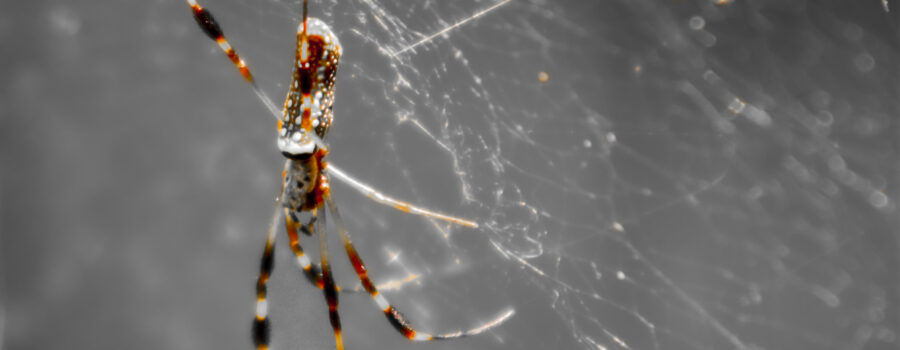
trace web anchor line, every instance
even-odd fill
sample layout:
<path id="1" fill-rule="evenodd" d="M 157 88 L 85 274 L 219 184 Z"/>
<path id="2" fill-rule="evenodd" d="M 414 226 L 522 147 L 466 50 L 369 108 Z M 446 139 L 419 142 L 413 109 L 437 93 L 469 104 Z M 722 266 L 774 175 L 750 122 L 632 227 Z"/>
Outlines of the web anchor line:
<path id="1" fill-rule="evenodd" d="M 396 57 L 400 54 L 423 44 L 443 34 L 468 22 L 484 15 L 511 1 L 512 0 L 504 0 L 489 7 L 451 25 L 437 32 L 422 39 L 415 43 L 397 51 L 392 52 L 390 55 L 392 58 Z"/>

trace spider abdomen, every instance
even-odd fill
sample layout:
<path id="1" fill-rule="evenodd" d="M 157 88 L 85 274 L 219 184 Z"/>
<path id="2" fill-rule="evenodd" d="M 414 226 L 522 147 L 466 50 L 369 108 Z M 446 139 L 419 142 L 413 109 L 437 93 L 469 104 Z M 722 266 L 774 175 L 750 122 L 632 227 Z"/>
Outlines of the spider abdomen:
<path id="1" fill-rule="evenodd" d="M 315 140 L 311 133 L 315 133 L 319 139 L 324 139 L 333 118 L 332 108 L 334 100 L 334 90 L 337 68 L 342 51 L 339 41 L 330 28 L 323 22 L 314 18 L 308 18 L 305 25 L 301 23 L 298 29 L 296 57 L 293 66 L 292 81 L 284 103 L 283 118 L 278 123 L 279 135 L 278 148 L 290 158 L 304 154 L 312 154 L 315 150 Z"/>

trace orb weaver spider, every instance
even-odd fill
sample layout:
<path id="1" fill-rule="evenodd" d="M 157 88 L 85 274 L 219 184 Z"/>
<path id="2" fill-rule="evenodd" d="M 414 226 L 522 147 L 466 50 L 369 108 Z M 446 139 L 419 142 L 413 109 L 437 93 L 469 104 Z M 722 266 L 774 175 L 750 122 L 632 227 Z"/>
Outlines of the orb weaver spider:
<path id="1" fill-rule="evenodd" d="M 496 318 L 480 326 L 464 331 L 437 335 L 416 331 L 397 309 L 381 294 L 369 277 L 367 269 L 346 231 L 330 191 L 329 180 L 332 175 L 376 202 L 405 212 L 472 228 L 479 227 L 476 222 L 431 211 L 389 197 L 350 176 L 325 160 L 329 148 L 324 140 L 333 118 L 332 110 L 336 70 L 342 51 L 341 45 L 329 26 L 320 20 L 308 17 L 308 0 L 303 0 L 303 16 L 298 29 L 292 79 L 282 111 L 278 112 L 274 104 L 257 85 L 247 65 L 225 38 L 224 33 L 210 12 L 193 0 L 186 0 L 192 11 L 194 18 L 205 34 L 216 42 L 277 121 L 276 126 L 278 133 L 277 146 L 286 159 L 282 176 L 282 184 L 270 222 L 259 274 L 256 284 L 256 314 L 252 325 L 253 342 L 257 349 L 269 349 L 269 326 L 268 316 L 267 283 L 274 267 L 274 248 L 278 222 L 283 214 L 291 250 L 308 280 L 322 290 L 329 308 L 329 316 L 335 339 L 336 349 L 343 349 L 340 318 L 338 312 L 338 293 L 340 289 L 334 282 L 328 259 L 324 223 L 324 212 L 327 208 L 336 226 L 349 259 L 363 287 L 396 330 L 409 339 L 419 341 L 459 338 L 480 333 L 498 325 L 513 315 L 514 311 L 509 309 Z M 318 266 L 306 256 L 301 246 L 299 233 L 318 236 L 321 262 Z"/>

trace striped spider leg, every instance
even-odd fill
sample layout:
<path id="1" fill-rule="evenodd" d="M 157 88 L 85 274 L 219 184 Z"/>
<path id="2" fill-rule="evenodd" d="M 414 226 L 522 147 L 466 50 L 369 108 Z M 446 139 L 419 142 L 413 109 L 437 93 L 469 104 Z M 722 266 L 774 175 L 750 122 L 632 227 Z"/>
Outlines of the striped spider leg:
<path id="1" fill-rule="evenodd" d="M 333 119 L 332 109 L 336 71 L 342 50 L 338 39 L 324 22 L 307 16 L 307 0 L 303 1 L 303 18 L 298 27 L 297 47 L 291 84 L 281 113 L 277 111 L 270 99 L 256 84 L 248 67 L 225 38 L 224 33 L 210 13 L 194 0 L 187 0 L 195 19 L 205 33 L 216 42 L 277 121 L 277 146 L 286 159 L 281 189 L 269 227 L 256 287 L 257 293 L 256 315 L 253 325 L 253 340 L 257 349 L 269 349 L 269 333 L 267 284 L 274 267 L 274 254 L 277 223 L 283 213 L 291 248 L 300 267 L 312 283 L 322 290 L 329 308 L 329 316 L 333 329 L 337 349 L 343 349 L 340 319 L 338 311 L 338 293 L 341 289 L 335 285 L 329 263 L 324 224 L 326 205 L 340 235 L 349 259 L 363 287 L 396 330 L 409 339 L 419 341 L 457 338 L 477 334 L 500 324 L 513 315 L 514 311 L 510 308 L 494 319 L 470 330 L 438 335 L 417 331 L 379 291 L 369 277 L 367 269 L 346 230 L 330 191 L 329 180 L 331 174 L 377 203 L 389 206 L 401 211 L 468 227 L 477 228 L 477 223 L 414 206 L 408 203 L 384 195 L 325 161 L 329 149 L 324 139 Z M 314 232 L 319 240 L 321 262 L 317 266 L 305 254 L 300 244 L 300 232 L 311 236 Z M 303 216 L 309 217 L 304 223 Z"/>

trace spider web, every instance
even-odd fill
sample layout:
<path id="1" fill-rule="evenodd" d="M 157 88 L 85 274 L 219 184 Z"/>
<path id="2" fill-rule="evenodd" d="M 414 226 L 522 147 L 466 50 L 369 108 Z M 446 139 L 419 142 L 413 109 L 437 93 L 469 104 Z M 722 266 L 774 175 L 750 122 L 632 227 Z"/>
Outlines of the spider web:
<path id="1" fill-rule="evenodd" d="M 310 13 L 331 25 L 345 48 L 336 84 L 335 120 L 327 139 L 333 164 L 387 194 L 433 210 L 478 221 L 479 229 L 449 226 L 376 205 L 338 181 L 333 186 L 335 199 L 376 284 L 419 330 L 440 333 L 478 326 L 511 309 L 516 314 L 497 328 L 467 339 L 421 344 L 399 337 L 365 294 L 342 294 L 340 303 L 346 348 L 538 349 L 896 349 L 900 317 L 898 194 L 898 31 L 895 1 L 540 1 L 457 0 L 451 1 L 311 0 Z M 249 348 L 253 281 L 281 164 L 268 115 L 214 45 L 201 35 L 180 0 L 90 10 L 49 2 L 35 31 L 49 38 L 37 63 L 22 64 L 30 47 L 15 41 L 8 87 L 9 125 L 48 134 L 49 143 L 4 130 L 5 163 L 19 165 L 4 172 L 4 209 L 4 305 L 0 312 L 0 348 L 120 348 L 125 338 L 130 348 Z M 264 91 L 279 104 L 286 89 L 301 2 L 294 0 L 203 0 L 219 20 L 232 44 L 248 62 Z M 270 289 L 274 348 L 330 349 L 334 344 L 322 294 L 296 272 L 282 236 Z M 336 239 L 329 241 L 337 282 L 349 290 L 359 285 Z M 53 73 L 78 75 L 84 89 L 51 79 Z M 37 26 L 0 15 L 0 34 L 12 39 L 9 23 Z M 58 167 L 76 170 L 62 184 L 56 176 Z M 316 257 L 316 240 L 304 237 L 305 249 Z M 8 267 L 24 261 L 37 261 L 24 272 Z M 158 72 L 179 72 L 181 78 L 167 81 Z M 135 28 L 127 36 L 112 29 Z"/>
<path id="2" fill-rule="evenodd" d="M 364 200 L 346 186 L 336 185 L 336 197 L 378 283 L 399 282 L 385 292 L 421 329 L 439 332 L 475 326 L 510 308 L 517 314 L 490 333 L 462 341 L 433 344 L 440 348 L 720 349 L 725 348 L 884 348 L 897 346 L 898 313 L 896 197 L 896 146 L 897 80 L 895 27 L 877 1 L 852 11 L 836 4 L 726 3 L 699 1 L 664 4 L 640 1 L 582 2 L 512 1 L 433 38 L 428 37 L 500 3 L 496 1 L 351 2 L 312 2 L 311 13 L 331 24 L 345 48 L 337 89 L 334 126 L 329 137 L 332 161 L 383 191 L 416 204 L 476 220 L 482 226 L 475 231 L 407 216 Z M 229 30 L 249 36 L 238 45 L 260 70 L 262 86 L 279 98 L 286 82 L 283 77 L 299 7 L 297 2 L 273 1 L 262 4 L 238 3 L 233 13 L 256 15 Z M 364 297 L 343 298 L 347 344 L 418 348 L 397 336 Z M 308 344 L 313 336 L 328 347 L 327 326 L 309 334 L 289 325 L 311 323 L 293 309 L 279 316 L 290 324 L 275 328 L 280 344 Z M 354 286 L 354 276 L 339 267 L 339 282 Z M 288 298 L 312 299 L 307 288 Z M 276 290 L 298 290 L 289 279 Z M 326 324 L 323 313 L 314 322 Z"/>

